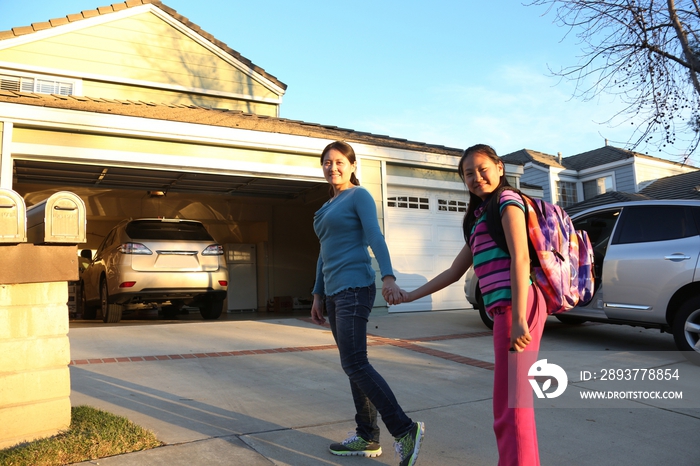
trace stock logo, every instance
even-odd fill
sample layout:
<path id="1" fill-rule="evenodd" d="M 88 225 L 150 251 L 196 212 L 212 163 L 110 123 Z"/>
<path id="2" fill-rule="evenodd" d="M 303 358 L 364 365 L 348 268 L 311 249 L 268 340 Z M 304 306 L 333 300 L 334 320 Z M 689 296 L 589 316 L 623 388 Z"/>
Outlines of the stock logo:
<path id="1" fill-rule="evenodd" d="M 566 372 L 558 365 L 548 363 L 546 358 L 535 362 L 530 368 L 528 372 L 528 380 L 538 398 L 555 398 L 559 396 L 566 390 L 568 383 L 568 378 Z M 555 391 L 547 392 L 552 386 L 552 380 L 556 380 L 557 385 Z M 545 379 L 540 387 L 538 380 Z"/>

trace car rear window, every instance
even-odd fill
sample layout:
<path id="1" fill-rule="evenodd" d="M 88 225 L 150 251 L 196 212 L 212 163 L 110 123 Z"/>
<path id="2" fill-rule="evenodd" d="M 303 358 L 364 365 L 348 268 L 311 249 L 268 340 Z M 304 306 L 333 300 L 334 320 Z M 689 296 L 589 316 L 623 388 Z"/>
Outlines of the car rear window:
<path id="1" fill-rule="evenodd" d="M 212 237 L 201 223 L 197 222 L 165 222 L 154 220 L 147 220 L 143 221 L 132 221 L 126 227 L 125 231 L 130 238 L 136 240 L 181 240 L 204 241 L 213 241 Z"/>

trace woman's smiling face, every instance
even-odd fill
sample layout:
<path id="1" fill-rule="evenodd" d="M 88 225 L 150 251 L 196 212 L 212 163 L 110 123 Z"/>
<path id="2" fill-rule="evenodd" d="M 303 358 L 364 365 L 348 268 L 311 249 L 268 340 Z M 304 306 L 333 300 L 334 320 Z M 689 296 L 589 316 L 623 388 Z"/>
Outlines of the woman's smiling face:
<path id="1" fill-rule="evenodd" d="M 501 161 L 496 162 L 486 154 L 477 152 L 468 156 L 462 164 L 462 173 L 464 181 L 469 191 L 481 198 L 483 200 L 497 189 L 504 172 L 504 167 Z"/>
<path id="2" fill-rule="evenodd" d="M 335 149 L 330 149 L 323 158 L 323 168 L 324 176 L 328 183 L 332 185 L 336 193 L 348 188 L 352 186 L 351 180 L 351 176 L 355 169 L 355 165 L 351 163 L 345 155 Z"/>

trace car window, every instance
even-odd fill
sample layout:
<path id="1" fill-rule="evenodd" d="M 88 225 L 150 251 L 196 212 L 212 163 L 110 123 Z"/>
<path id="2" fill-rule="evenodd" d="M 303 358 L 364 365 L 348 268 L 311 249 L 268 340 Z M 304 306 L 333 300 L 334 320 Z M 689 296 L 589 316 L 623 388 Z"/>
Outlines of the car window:
<path id="1" fill-rule="evenodd" d="M 693 214 L 690 208 L 683 206 L 653 205 L 655 206 L 640 206 L 626 207 L 622 213 L 619 226 L 613 239 L 613 244 L 622 244 L 663 241 L 695 236 L 698 232 Z"/>
<path id="2" fill-rule="evenodd" d="M 156 220 L 145 220 L 141 221 L 132 221 L 126 227 L 126 233 L 131 239 L 138 240 L 181 240 L 204 241 L 213 241 L 212 237 L 201 223 L 197 222 L 163 222 Z"/>
<path id="3" fill-rule="evenodd" d="M 603 250 L 606 248 L 620 212 L 619 208 L 594 213 L 572 221 L 576 229 L 585 230 L 588 234 L 592 245 L 594 249 Z"/>
<path id="4" fill-rule="evenodd" d="M 98 248 L 96 252 L 95 257 L 99 256 L 104 250 L 106 248 L 111 244 L 115 235 L 115 230 L 111 230 L 102 242 Z"/>

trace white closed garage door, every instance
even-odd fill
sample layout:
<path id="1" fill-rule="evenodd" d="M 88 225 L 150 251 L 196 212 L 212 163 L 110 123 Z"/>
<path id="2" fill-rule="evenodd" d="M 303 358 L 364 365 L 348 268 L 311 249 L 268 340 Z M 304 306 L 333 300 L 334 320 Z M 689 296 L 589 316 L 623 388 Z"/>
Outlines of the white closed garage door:
<path id="1" fill-rule="evenodd" d="M 466 210 L 468 197 L 463 186 L 459 184 L 452 189 L 444 189 L 428 187 L 420 188 L 388 184 L 388 204 L 386 214 L 386 237 L 393 265 L 399 286 L 407 290 L 415 289 L 449 267 L 465 243 L 462 231 L 462 221 Z M 388 307 L 391 312 L 461 309 L 471 307 L 466 300 L 463 289 L 463 278 L 454 284 L 438 292 L 414 302 Z"/>

